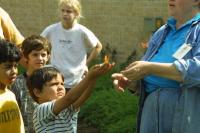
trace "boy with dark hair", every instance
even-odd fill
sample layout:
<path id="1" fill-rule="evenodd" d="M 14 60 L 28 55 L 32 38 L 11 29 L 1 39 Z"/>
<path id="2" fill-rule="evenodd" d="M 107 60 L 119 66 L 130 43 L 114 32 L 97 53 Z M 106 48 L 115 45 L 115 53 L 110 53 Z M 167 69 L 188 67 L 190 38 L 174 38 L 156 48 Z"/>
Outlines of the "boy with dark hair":
<path id="1" fill-rule="evenodd" d="M 33 35 L 29 37 L 28 37 L 23 41 L 22 46 L 23 55 L 24 55 L 27 66 L 27 71 L 24 73 L 18 76 L 11 89 L 15 93 L 17 101 L 19 105 L 24 121 L 25 129 L 27 133 L 34 133 L 33 124 L 33 120 L 32 120 L 34 108 L 35 108 L 37 104 L 34 102 L 29 93 L 28 90 L 26 83 L 27 77 L 29 77 L 32 73 L 35 70 L 40 68 L 46 64 L 49 58 L 50 54 L 50 43 L 43 37 L 37 35 Z"/>
<path id="2" fill-rule="evenodd" d="M 0 132 L 3 133 L 24 133 L 24 125 L 22 117 L 16 100 L 15 96 L 8 88 L 8 86 L 14 82 L 17 76 L 17 66 L 20 59 L 21 58 L 19 49 L 13 43 L 3 40 L 0 39 Z"/>
<path id="3" fill-rule="evenodd" d="M 78 108 L 88 99 L 96 82 L 97 78 L 103 75 L 109 71 L 112 67 L 114 66 L 108 63 L 105 63 L 101 65 L 96 65 L 90 69 L 88 73 L 82 81 L 66 93 L 64 85 L 64 77 L 56 68 L 52 67 L 45 67 L 37 70 L 33 72 L 28 81 L 28 86 L 30 93 L 33 98 L 39 105 L 34 112 L 33 119 L 34 127 L 36 132 L 45 133 L 51 132 L 54 133 L 61 132 L 70 133 L 74 133 L 73 117 L 74 113 L 76 113 Z"/>

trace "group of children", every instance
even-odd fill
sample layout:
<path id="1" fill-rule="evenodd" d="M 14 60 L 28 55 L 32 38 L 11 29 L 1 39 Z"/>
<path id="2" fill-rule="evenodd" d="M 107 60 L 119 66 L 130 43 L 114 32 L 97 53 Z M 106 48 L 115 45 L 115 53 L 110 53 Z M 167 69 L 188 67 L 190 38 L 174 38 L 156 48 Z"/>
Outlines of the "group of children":
<path id="1" fill-rule="evenodd" d="M 33 35 L 24 39 L 21 46 L 21 52 L 15 44 L 0 38 L 0 109 L 0 132 L 8 133 L 12 132 L 19 133 L 27 132 L 28 133 L 65 132 L 74 133 L 77 129 L 77 115 L 79 111 L 79 107 L 87 100 L 91 93 L 97 79 L 99 77 L 103 75 L 112 69 L 113 65 L 108 62 L 92 66 L 89 72 L 87 67 L 93 59 L 95 59 L 103 47 L 100 42 L 91 31 L 82 25 L 78 24 L 77 20 L 81 17 L 81 7 L 78 0 L 59 0 L 59 7 L 61 22 L 49 26 L 39 35 Z M 22 55 L 26 65 L 26 72 L 19 75 L 17 75 L 17 65 L 21 59 Z M 87 55 L 88 49 L 91 49 L 88 58 Z M 50 61 L 50 65 L 46 65 Z"/>

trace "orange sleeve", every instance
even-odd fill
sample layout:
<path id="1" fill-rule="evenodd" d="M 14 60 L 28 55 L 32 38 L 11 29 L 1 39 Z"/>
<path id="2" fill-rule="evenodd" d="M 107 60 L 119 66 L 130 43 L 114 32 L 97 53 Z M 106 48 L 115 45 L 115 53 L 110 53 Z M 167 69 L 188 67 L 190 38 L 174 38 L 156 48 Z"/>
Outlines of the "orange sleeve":
<path id="1" fill-rule="evenodd" d="M 1 22 L 1 26 L 0 28 L 2 28 L 3 34 L 5 39 L 16 44 L 16 45 L 20 45 L 24 39 L 24 38 L 18 30 L 8 14 L 9 13 L 6 13 L 1 7 L 0 10 Z"/>

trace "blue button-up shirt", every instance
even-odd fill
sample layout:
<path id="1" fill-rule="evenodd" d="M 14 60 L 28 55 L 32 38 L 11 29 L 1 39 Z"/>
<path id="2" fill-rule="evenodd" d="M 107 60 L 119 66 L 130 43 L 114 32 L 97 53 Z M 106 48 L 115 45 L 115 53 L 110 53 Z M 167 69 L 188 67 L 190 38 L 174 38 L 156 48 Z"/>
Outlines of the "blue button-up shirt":
<path id="1" fill-rule="evenodd" d="M 172 133 L 200 133 L 200 128 L 199 124 L 200 118 L 199 112 L 200 112 L 200 61 L 200 14 L 197 14 L 193 19 L 188 31 L 186 33 L 185 39 L 185 43 L 189 44 L 193 47 L 192 48 L 183 58 L 179 60 L 175 60 L 173 63 L 175 67 L 179 70 L 182 75 L 183 79 L 183 83 L 180 83 L 181 93 L 177 102 L 176 105 L 174 116 L 174 120 L 172 124 Z M 149 43 L 149 46 L 142 60 L 149 61 L 150 61 L 162 45 L 164 41 L 170 30 L 170 26 L 171 25 L 167 24 L 163 26 L 162 26 L 152 37 Z M 144 102 L 146 95 L 145 96 L 144 86 L 142 85 L 141 89 L 139 107 L 138 122 L 140 122 L 141 113 Z M 137 124 L 139 130 L 140 124 L 140 123 Z"/>
<path id="2" fill-rule="evenodd" d="M 188 33 L 192 27 L 194 23 L 196 23 L 200 18 L 200 14 L 197 14 L 194 18 L 187 22 L 178 29 L 176 29 L 176 20 L 172 18 L 169 19 L 166 25 L 159 31 L 154 35 L 149 43 L 149 48 L 145 56 L 144 55 L 144 60 L 150 61 L 151 62 L 172 63 L 173 63 L 182 74 L 184 78 L 184 82 L 185 83 L 181 84 L 176 81 L 152 75 L 148 76 L 144 78 L 145 88 L 147 92 L 151 92 L 158 88 L 180 88 L 182 85 L 187 86 L 191 86 L 195 84 L 200 84 L 200 71 L 192 71 L 199 69 L 199 62 L 195 62 L 191 59 L 197 57 L 193 57 L 193 52 L 198 52 L 199 54 L 200 50 L 199 49 L 195 49 L 194 44 L 195 46 L 198 40 L 189 40 L 192 38 L 197 38 L 195 34 L 195 32 L 191 33 Z M 182 59 L 181 60 L 177 60 L 172 56 L 183 43 L 188 43 L 192 45 L 193 45 L 193 49 Z M 193 78 L 198 79 L 198 82 L 194 81 Z M 166 27 L 166 30 L 161 30 Z M 188 66 L 192 67 L 189 70 Z M 184 60 L 189 57 L 190 59 Z M 189 71 L 191 73 L 186 73 Z M 196 76 L 194 77 L 189 77 L 191 76 Z"/>

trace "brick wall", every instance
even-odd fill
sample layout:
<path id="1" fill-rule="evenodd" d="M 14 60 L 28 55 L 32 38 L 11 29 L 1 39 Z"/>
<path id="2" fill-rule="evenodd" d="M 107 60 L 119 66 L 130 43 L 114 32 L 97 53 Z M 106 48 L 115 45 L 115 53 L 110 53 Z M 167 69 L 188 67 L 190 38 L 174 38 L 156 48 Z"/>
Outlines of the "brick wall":
<path id="1" fill-rule="evenodd" d="M 117 57 L 118 61 L 123 62 L 132 51 L 133 49 L 137 49 L 137 57 L 141 56 L 144 50 L 139 45 L 142 40 L 148 36 L 149 33 L 150 32 L 144 29 L 144 18 L 150 18 L 161 17 L 165 20 L 167 16 L 167 2 L 164 0 L 101 0 L 82 0 L 83 14 L 84 18 L 79 22 L 86 26 L 94 32 L 98 37 L 102 43 L 105 48 L 105 44 L 110 44 L 111 49 L 116 49 L 118 53 Z M 17 26 L 24 36 L 28 36 L 32 34 L 38 34 L 48 25 L 54 23 L 59 20 L 57 16 L 57 0 L 0 0 L 0 4 L 10 15 L 14 22 Z"/>

